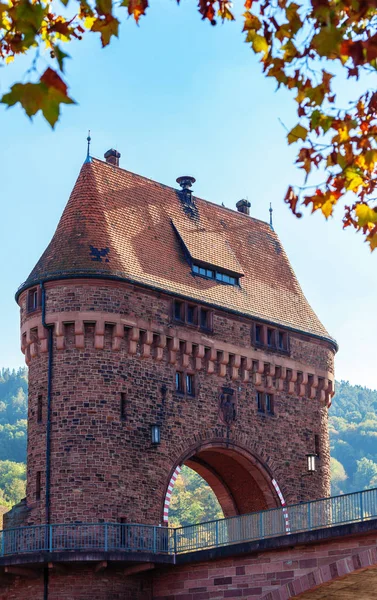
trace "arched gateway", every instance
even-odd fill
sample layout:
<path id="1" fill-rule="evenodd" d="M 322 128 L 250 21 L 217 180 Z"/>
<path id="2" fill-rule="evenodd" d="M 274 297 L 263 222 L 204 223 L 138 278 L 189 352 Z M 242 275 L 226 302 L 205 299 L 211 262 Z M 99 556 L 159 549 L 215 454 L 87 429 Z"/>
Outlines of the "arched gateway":
<path id="1" fill-rule="evenodd" d="M 163 510 L 163 522 L 168 525 L 168 515 L 170 500 L 176 479 L 183 465 L 187 466 L 199 474 L 210 486 L 218 500 L 225 517 L 229 517 L 277 507 L 286 504 L 279 485 L 268 466 L 254 453 L 236 443 L 218 439 L 202 443 L 194 448 L 192 448 L 179 460 L 170 477 L 166 492 Z"/>
<path id="2" fill-rule="evenodd" d="M 234 211 L 198 198 L 191 193 L 192 177 L 179 178 L 180 191 L 120 169 L 118 151 L 108 151 L 105 162 L 89 158 L 83 166 L 52 241 L 16 295 L 21 311 L 21 344 L 29 370 L 27 501 L 5 516 L 5 526 L 93 523 L 162 523 L 167 510 L 171 484 L 177 467 L 186 463 L 211 485 L 226 515 L 235 515 L 328 495 L 330 479 L 327 411 L 333 392 L 333 361 L 336 345 L 307 302 L 277 236 L 270 225 L 249 216 L 250 202 L 241 200 Z M 308 454 L 317 455 L 316 471 L 307 473 Z"/>

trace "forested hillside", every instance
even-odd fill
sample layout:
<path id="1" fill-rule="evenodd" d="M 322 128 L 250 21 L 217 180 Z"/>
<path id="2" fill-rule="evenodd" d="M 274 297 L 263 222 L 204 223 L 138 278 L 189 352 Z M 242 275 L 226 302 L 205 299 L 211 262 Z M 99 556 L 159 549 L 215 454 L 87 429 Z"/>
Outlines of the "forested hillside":
<path id="1" fill-rule="evenodd" d="M 330 412 L 330 437 L 332 461 L 332 494 L 346 493 L 377 485 L 377 392 L 361 386 L 353 386 L 343 381 L 336 384 L 336 393 Z M 27 423 L 27 369 L 20 369 L 14 372 L 4 368 L 0 373 L 0 505 L 10 506 L 18 501 L 25 495 Z M 171 523 L 177 525 L 217 518 L 221 517 L 221 509 L 209 486 L 195 473 L 185 467 L 176 483 L 171 503 L 170 512 Z"/>
<path id="2" fill-rule="evenodd" d="M 342 381 L 336 384 L 336 392 L 330 412 L 330 436 L 332 463 L 332 493 L 346 493 L 377 486 L 377 390 L 373 390 L 360 386 L 353 386 L 346 382 Z"/>
<path id="3" fill-rule="evenodd" d="M 6 369 L 0 370 L 0 505 L 11 506 L 19 501 L 25 494 L 26 470 L 25 462 L 26 456 L 27 430 L 27 370 L 24 368 L 17 371 Z"/>

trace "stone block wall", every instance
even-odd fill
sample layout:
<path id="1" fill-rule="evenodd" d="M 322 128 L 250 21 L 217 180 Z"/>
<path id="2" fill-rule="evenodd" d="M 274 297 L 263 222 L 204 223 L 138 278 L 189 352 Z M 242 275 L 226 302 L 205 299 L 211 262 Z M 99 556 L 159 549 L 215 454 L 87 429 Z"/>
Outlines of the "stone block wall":
<path id="1" fill-rule="evenodd" d="M 88 280 L 68 280 L 46 283 L 46 322 L 54 325 L 51 445 L 51 522 L 131 521 L 157 524 L 161 522 L 167 486 L 175 467 L 195 454 L 195 448 L 206 444 L 219 445 L 250 453 L 278 483 L 288 504 L 328 495 L 330 481 L 327 413 L 332 393 L 334 349 L 326 342 L 291 332 L 289 354 L 254 347 L 251 340 L 251 320 L 213 309 L 213 331 L 204 331 L 173 320 L 172 297 L 123 283 Z M 27 505 L 30 510 L 27 523 L 44 522 L 47 371 L 47 333 L 41 323 L 41 311 L 26 312 L 26 290 L 19 298 L 21 310 L 21 342 L 29 368 L 29 419 Z M 224 385 L 235 391 L 237 418 L 228 429 L 221 416 L 219 398 Z M 195 396 L 175 392 L 176 370 L 194 375 Z M 256 390 L 267 390 L 274 395 L 274 415 L 258 413 Z M 306 454 L 315 451 L 315 435 L 320 455 L 317 472 L 307 474 Z M 161 425 L 161 445 L 152 447 L 150 427 L 156 422 Z M 247 510 L 258 510 L 272 505 L 249 505 Z M 42 419 L 38 423 L 38 404 L 42 400 Z M 121 414 L 121 394 L 125 411 Z"/>

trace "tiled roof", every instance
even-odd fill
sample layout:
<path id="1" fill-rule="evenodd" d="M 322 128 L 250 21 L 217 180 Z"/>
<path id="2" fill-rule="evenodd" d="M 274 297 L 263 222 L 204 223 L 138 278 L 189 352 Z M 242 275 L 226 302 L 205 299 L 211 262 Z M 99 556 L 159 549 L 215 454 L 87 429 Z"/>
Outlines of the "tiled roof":
<path id="1" fill-rule="evenodd" d="M 38 281 L 65 276 L 81 276 L 86 275 L 118 277 L 233 311 L 327 339 L 331 338 L 306 300 L 278 237 L 268 224 L 233 210 L 193 197 L 193 211 L 185 208 L 180 191 L 93 158 L 92 162 L 84 164 L 52 240 L 21 289 L 28 287 Z M 231 271 L 243 274 L 240 287 L 225 284 L 193 275 L 186 259 L 173 223 L 190 250 L 197 258 Z"/>

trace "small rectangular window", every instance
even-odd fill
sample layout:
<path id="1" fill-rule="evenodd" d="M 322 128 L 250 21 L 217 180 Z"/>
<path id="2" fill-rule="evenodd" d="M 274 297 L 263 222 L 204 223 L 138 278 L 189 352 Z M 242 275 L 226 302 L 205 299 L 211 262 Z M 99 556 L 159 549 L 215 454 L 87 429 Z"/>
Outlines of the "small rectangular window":
<path id="1" fill-rule="evenodd" d="M 192 325 L 195 324 L 196 324 L 196 307 L 192 305 L 187 305 L 187 323 Z"/>
<path id="2" fill-rule="evenodd" d="M 182 372 L 177 371 L 175 377 L 175 382 L 176 392 L 180 393 L 184 393 L 183 380 L 183 376 Z"/>
<path id="3" fill-rule="evenodd" d="M 40 423 L 42 422 L 43 401 L 43 399 L 42 395 L 38 395 L 37 404 L 37 422 Z"/>
<path id="4" fill-rule="evenodd" d="M 36 499 L 38 502 L 41 498 L 41 471 L 37 471 L 36 474 Z"/>
<path id="5" fill-rule="evenodd" d="M 28 311 L 30 312 L 36 310 L 38 307 L 38 288 L 34 288 L 30 290 L 29 289 L 28 294 L 27 301 Z"/>
<path id="6" fill-rule="evenodd" d="M 192 374 L 187 374 L 186 377 L 186 393 L 189 395 L 194 396 L 195 392 L 194 385 L 194 375 Z"/>
<path id="7" fill-rule="evenodd" d="M 174 317 L 176 320 L 183 321 L 184 313 L 184 305 L 182 301 L 175 300 L 174 303 Z"/>
<path id="8" fill-rule="evenodd" d="M 203 276 L 207 275 L 206 274 L 206 269 L 201 267 L 199 269 L 199 274 Z"/>
<path id="9" fill-rule="evenodd" d="M 223 279 L 223 274 L 219 272 L 216 272 L 216 280 L 222 281 Z"/>
<path id="10" fill-rule="evenodd" d="M 273 347 L 275 345 L 274 342 L 274 330 L 269 328 L 267 330 L 267 344 L 269 347 Z"/>
<path id="11" fill-rule="evenodd" d="M 206 269 L 206 276 L 210 278 L 214 278 L 214 272 L 212 270 Z"/>
<path id="12" fill-rule="evenodd" d="M 286 348 L 286 334 L 280 331 L 278 333 L 278 348 L 282 350 L 285 350 Z"/>
<path id="13" fill-rule="evenodd" d="M 209 311 L 203 308 L 201 308 L 200 311 L 200 327 L 203 329 L 209 329 Z"/>
<path id="14" fill-rule="evenodd" d="M 199 274 L 199 267 L 197 265 L 193 265 L 193 267 L 192 268 L 194 273 Z"/>
<path id="15" fill-rule="evenodd" d="M 262 329 L 261 325 L 255 325 L 255 342 L 258 343 L 262 343 Z"/>
<path id="16" fill-rule="evenodd" d="M 127 405 L 126 394 L 122 392 L 120 395 L 120 416 L 121 420 L 126 420 L 127 416 Z"/>
<path id="17" fill-rule="evenodd" d="M 269 414 L 273 414 L 273 396 L 270 394 L 266 393 L 265 396 L 265 406 L 266 410 Z"/>
<path id="18" fill-rule="evenodd" d="M 264 406 L 263 397 L 263 393 L 258 391 L 257 392 L 256 396 L 257 398 L 257 406 L 258 412 L 264 412 Z"/>

